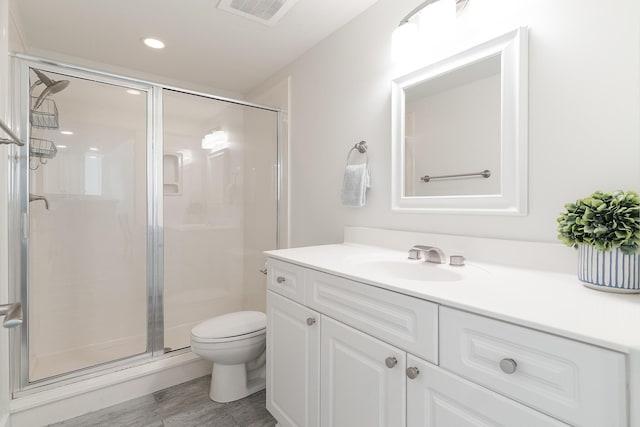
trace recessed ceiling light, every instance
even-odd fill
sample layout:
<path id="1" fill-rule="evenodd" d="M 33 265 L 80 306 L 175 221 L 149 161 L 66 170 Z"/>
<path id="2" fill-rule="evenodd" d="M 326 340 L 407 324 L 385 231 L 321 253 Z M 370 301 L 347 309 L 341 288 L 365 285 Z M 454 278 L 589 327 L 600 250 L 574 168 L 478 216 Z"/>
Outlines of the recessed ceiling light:
<path id="1" fill-rule="evenodd" d="M 72 135 L 75 133 L 72 131 L 68 131 L 64 130 L 66 131 L 60 131 L 61 134 L 66 135 Z"/>
<path id="2" fill-rule="evenodd" d="M 57 146 L 56 144 L 56 148 L 63 148 L 61 149 L 67 148 L 67 145 L 58 144 Z"/>
<path id="3" fill-rule="evenodd" d="M 99 151 L 99 148 L 95 147 L 90 147 L 89 150 L 92 151 L 97 151 L 95 152 Z"/>
<path id="4" fill-rule="evenodd" d="M 138 90 L 133 89 L 130 89 L 126 90 L 127 93 L 133 95 L 141 95 L 142 92 Z"/>
<path id="5" fill-rule="evenodd" d="M 157 39 L 151 38 L 144 38 L 143 43 L 149 47 L 156 49 L 161 49 L 165 47 L 165 43 Z"/>

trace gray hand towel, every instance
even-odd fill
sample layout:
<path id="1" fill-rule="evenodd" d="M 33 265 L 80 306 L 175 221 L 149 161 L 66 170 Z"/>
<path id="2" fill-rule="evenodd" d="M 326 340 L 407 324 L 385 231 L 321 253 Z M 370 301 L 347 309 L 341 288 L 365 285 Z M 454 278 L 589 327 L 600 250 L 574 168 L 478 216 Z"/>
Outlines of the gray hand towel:
<path id="1" fill-rule="evenodd" d="M 360 164 L 348 164 L 345 170 L 341 194 L 341 201 L 344 206 L 348 206 L 361 207 L 365 205 L 366 201 L 366 192 L 370 185 L 370 181 L 368 165 L 365 162 Z"/>

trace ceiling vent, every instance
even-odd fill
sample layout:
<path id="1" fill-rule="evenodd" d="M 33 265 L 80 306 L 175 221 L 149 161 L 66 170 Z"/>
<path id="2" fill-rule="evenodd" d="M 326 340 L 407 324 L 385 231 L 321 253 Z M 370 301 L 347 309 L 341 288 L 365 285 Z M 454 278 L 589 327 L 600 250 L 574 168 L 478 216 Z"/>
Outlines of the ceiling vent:
<path id="1" fill-rule="evenodd" d="M 225 11 L 233 13 L 269 26 L 275 25 L 293 6 L 298 0 L 219 0 L 218 8 Z"/>

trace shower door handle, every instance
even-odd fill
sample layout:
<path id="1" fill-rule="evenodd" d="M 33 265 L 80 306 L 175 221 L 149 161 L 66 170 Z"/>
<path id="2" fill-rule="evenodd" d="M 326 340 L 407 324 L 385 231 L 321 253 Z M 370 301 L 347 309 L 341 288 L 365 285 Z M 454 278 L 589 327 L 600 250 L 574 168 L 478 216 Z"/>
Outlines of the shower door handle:
<path id="1" fill-rule="evenodd" d="M 5 316 L 3 323 L 3 327 L 7 328 L 11 328 L 19 326 L 23 323 L 23 315 L 21 303 L 14 303 L 12 304 L 8 304 L 0 305 L 0 316 Z"/>

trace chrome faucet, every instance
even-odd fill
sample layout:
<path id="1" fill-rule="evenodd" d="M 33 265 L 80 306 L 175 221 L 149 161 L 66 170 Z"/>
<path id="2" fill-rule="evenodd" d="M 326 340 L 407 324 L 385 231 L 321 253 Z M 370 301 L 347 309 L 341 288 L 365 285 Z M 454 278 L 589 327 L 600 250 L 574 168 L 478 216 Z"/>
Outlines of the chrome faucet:
<path id="1" fill-rule="evenodd" d="M 44 201 L 46 210 L 49 210 L 49 204 L 47 198 L 44 196 L 29 194 L 29 202 L 41 200 Z"/>
<path id="2" fill-rule="evenodd" d="M 446 256 L 440 248 L 428 246 L 418 245 L 414 245 L 409 251 L 408 258 L 418 260 L 422 259 L 422 253 L 424 256 L 425 262 L 429 262 L 443 264 L 446 262 Z"/>

